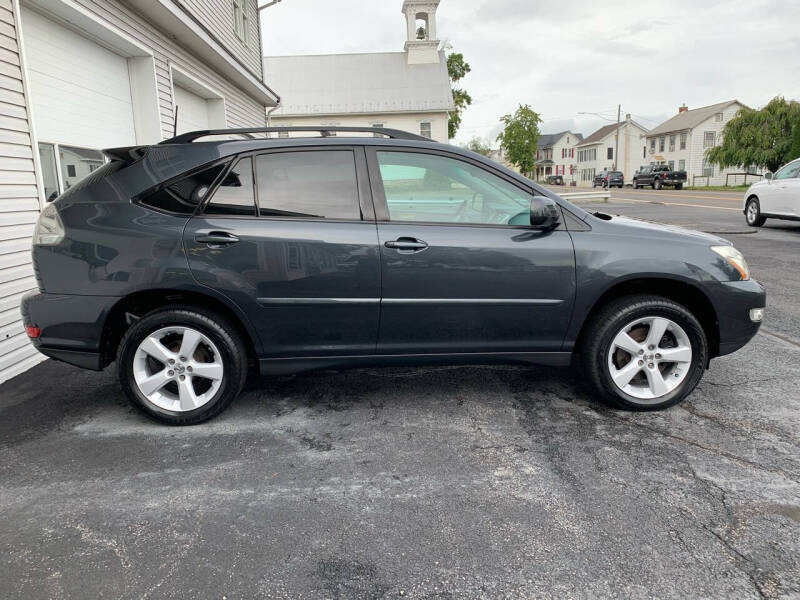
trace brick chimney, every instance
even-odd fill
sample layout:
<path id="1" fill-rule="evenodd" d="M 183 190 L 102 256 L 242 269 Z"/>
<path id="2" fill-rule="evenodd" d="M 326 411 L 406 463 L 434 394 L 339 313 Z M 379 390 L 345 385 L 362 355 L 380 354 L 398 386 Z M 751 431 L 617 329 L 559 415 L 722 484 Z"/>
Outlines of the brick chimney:
<path id="1" fill-rule="evenodd" d="M 685 103 L 683 105 L 679 107 L 678 112 L 679 114 L 685 112 L 686 112 L 689 110 Z"/>

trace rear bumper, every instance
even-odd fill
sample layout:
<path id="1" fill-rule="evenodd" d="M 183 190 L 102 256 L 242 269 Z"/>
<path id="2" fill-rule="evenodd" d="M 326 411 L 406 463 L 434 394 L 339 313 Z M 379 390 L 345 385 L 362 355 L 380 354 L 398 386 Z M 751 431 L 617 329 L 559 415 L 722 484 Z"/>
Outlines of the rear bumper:
<path id="1" fill-rule="evenodd" d="M 109 312 L 119 298 L 106 296 L 84 296 L 40 293 L 34 291 L 22 296 L 21 311 L 24 325 L 38 327 L 41 332 L 40 337 L 30 340 L 40 353 L 55 359 L 87 369 L 101 370 L 103 325 Z"/>
<path id="2" fill-rule="evenodd" d="M 714 291 L 714 300 L 719 322 L 719 356 L 732 353 L 744 346 L 755 336 L 761 325 L 761 321 L 755 322 L 750 319 L 750 310 L 756 308 L 764 308 L 766 304 L 766 293 L 764 287 L 757 281 L 752 279 L 745 281 L 720 283 Z"/>

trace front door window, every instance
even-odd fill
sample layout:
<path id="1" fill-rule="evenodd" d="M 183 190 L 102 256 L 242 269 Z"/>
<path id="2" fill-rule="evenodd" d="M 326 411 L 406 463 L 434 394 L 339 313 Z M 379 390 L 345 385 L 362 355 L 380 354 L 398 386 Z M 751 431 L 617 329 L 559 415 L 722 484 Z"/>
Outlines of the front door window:
<path id="1" fill-rule="evenodd" d="M 385 193 L 390 220 L 429 223 L 516 225 L 530 225 L 529 215 L 531 195 L 505 180 L 469 163 L 433 154 L 402 152 L 376 152 Z"/>

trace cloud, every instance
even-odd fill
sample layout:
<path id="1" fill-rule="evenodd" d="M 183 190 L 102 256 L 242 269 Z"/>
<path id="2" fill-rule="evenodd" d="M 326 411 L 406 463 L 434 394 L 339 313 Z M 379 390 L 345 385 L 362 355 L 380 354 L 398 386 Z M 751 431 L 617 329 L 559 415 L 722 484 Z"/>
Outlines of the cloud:
<path id="1" fill-rule="evenodd" d="M 618 104 L 646 127 L 654 127 L 677 111 L 683 101 L 693 108 L 735 98 L 751 106 L 762 106 L 778 93 L 790 98 L 800 98 L 800 39 L 795 30 L 800 17 L 800 0 L 766 0 L 749 2 L 674 0 L 666 10 L 663 0 L 608 0 L 601 5 L 592 0 L 562 0 L 556 3 L 531 0 L 442 0 L 439 6 L 439 34 L 469 61 L 473 71 L 460 83 L 475 99 L 464 115 L 458 142 L 464 142 L 474 135 L 493 139 L 499 130 L 498 119 L 523 102 L 542 114 L 547 132 L 569 129 L 588 134 L 607 122 L 577 112 L 615 112 Z M 402 51 L 405 33 L 400 0 L 365 1 L 361 0 L 291 0 L 262 11 L 263 44 L 266 54 L 300 54 L 345 52 Z"/>

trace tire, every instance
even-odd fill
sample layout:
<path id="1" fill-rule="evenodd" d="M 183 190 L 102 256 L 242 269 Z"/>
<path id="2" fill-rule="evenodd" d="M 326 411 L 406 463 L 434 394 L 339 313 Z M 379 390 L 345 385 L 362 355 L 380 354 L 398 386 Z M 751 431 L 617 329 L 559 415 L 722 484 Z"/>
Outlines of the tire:
<path id="1" fill-rule="evenodd" d="M 640 186 L 635 182 L 633 184 L 633 188 L 634 190 L 638 190 Z"/>
<path id="2" fill-rule="evenodd" d="M 693 391 L 701 379 L 708 360 L 708 344 L 705 332 L 696 317 L 685 307 L 664 297 L 652 295 L 633 295 L 617 299 L 604 306 L 594 315 L 585 332 L 580 349 L 580 361 L 591 384 L 602 400 L 625 410 L 658 410 L 677 404 Z M 651 350 L 648 344 L 652 327 L 668 321 L 668 327 Z M 633 344 L 631 353 L 620 348 L 617 339 L 627 346 L 629 339 Z M 662 360 L 662 356 L 671 356 L 681 361 Z M 628 339 L 623 340 L 622 333 L 628 331 Z M 632 373 L 626 384 L 625 378 Z M 614 376 L 622 385 L 615 383 Z"/>
<path id="3" fill-rule="evenodd" d="M 654 189 L 658 190 L 662 189 L 662 182 L 660 179 L 656 179 L 654 182 L 653 187 Z"/>
<path id="4" fill-rule="evenodd" d="M 682 190 L 683 188 L 683 184 L 681 183 L 679 183 L 675 185 L 675 189 L 678 190 Z"/>
<path id="5" fill-rule="evenodd" d="M 754 227 L 762 227 L 766 221 L 766 217 L 761 216 L 760 209 L 760 205 L 759 201 L 755 196 L 747 200 L 745 211 L 745 217 L 748 225 Z"/>
<path id="6" fill-rule="evenodd" d="M 223 411 L 239 395 L 247 376 L 247 351 L 234 326 L 215 313 L 200 308 L 167 307 L 147 314 L 128 329 L 121 341 L 117 356 L 117 366 L 120 383 L 127 397 L 136 408 L 152 419 L 170 425 L 193 425 L 211 419 Z M 188 349 L 187 356 L 181 356 L 181 349 Z M 153 392 L 144 393 L 152 387 Z"/>

